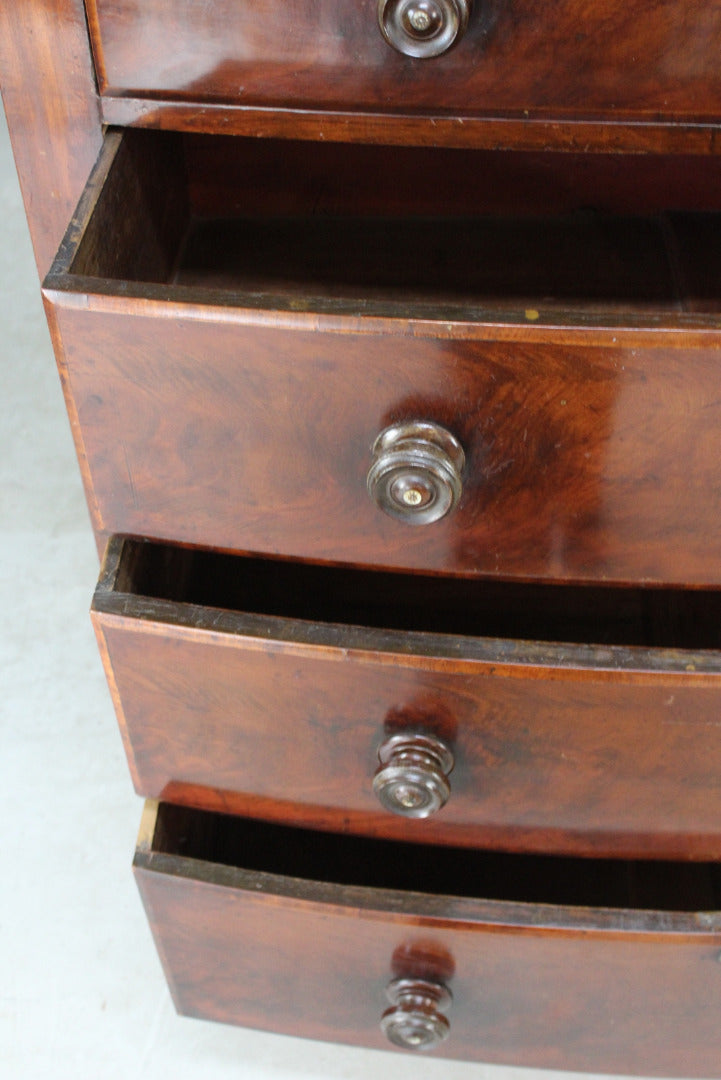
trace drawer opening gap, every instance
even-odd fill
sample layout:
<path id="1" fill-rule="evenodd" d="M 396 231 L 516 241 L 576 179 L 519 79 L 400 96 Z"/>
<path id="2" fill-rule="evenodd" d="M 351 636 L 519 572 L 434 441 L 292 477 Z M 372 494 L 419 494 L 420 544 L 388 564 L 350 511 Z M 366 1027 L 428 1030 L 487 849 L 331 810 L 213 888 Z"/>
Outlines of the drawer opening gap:
<path id="1" fill-rule="evenodd" d="M 143 599 L 167 601 L 175 605 L 198 607 L 310 622 L 434 634 L 661 648 L 705 650 L 721 650 L 721 591 L 527 583 L 369 570 L 275 559 L 247 557 L 124 538 L 111 591 Z M 95 598 L 102 607 L 103 592 Z"/>
<path id="2" fill-rule="evenodd" d="M 721 866 L 715 863 L 685 863 L 647 860 L 597 859 L 500 853 L 413 844 L 318 832 L 160 803 L 151 852 L 285 877 L 354 886 L 521 903 L 578 907 L 690 912 L 721 910 Z"/>
<path id="3" fill-rule="evenodd" d="M 192 295 L 216 304 L 254 297 L 255 306 L 346 311 L 412 314 L 417 304 L 424 316 L 441 318 L 460 309 L 472 317 L 489 308 L 545 308 L 611 315 L 719 311 L 721 304 L 721 166 L 716 159 L 568 154 L 329 144 L 128 130 L 97 172 L 48 281 L 53 288 L 106 291 L 170 298 L 169 286 L 181 300 Z"/>

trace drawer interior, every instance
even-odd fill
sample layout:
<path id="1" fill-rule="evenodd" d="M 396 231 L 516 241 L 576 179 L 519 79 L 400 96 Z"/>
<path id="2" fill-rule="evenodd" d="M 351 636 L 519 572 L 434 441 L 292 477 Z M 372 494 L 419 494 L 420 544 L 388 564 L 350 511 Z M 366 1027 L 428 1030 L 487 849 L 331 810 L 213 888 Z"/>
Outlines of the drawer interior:
<path id="1" fill-rule="evenodd" d="M 721 294 L 721 167 L 717 159 L 521 152 L 307 143 L 130 130 L 112 135 L 51 278 L 54 287 L 83 289 L 82 279 L 95 279 L 95 289 L 115 289 L 119 281 L 145 283 L 147 295 L 155 295 L 152 285 L 173 285 L 183 297 L 198 289 L 218 304 L 254 296 L 256 304 L 294 307 L 350 304 L 362 314 L 381 309 L 406 315 L 416 306 L 438 318 L 455 309 L 503 305 L 664 312 L 717 311 Z"/>
<path id="2" fill-rule="evenodd" d="M 160 802 L 150 851 L 260 873 L 325 883 L 440 895 L 477 898 L 510 903 L 549 904 L 565 907 L 606 908 L 685 912 L 721 910 L 721 866 L 711 862 L 683 863 L 645 860 L 597 859 L 510 854 L 414 844 L 323 833 L 192 809 Z"/>
<path id="3" fill-rule="evenodd" d="M 708 650 L 712 655 L 721 648 L 721 592 L 714 590 L 654 589 L 523 583 L 392 572 L 319 565 L 288 560 L 254 558 L 128 539 L 112 542 L 121 546 L 117 570 L 110 588 L 113 593 L 169 602 L 178 619 L 185 605 L 256 614 L 280 619 L 432 634 L 643 647 L 681 650 Z M 98 592 L 95 603 L 102 606 L 104 593 Z"/>

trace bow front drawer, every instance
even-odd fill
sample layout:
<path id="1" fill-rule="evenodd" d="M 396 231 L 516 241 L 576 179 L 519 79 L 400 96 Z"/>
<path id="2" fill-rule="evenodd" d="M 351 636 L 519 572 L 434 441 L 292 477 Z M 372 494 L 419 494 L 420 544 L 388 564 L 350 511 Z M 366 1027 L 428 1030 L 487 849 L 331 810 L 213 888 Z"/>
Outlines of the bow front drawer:
<path id="1" fill-rule="evenodd" d="M 147 807 L 135 861 L 136 874 L 176 1004 L 181 1013 L 297 1035 L 381 1048 L 426 1049 L 446 1057 L 547 1068 L 669 1076 L 718 1076 L 721 1057 L 721 963 L 721 896 L 718 864 L 633 863 L 493 855 L 342 838 L 152 804 Z"/>
<path id="2" fill-rule="evenodd" d="M 137 790 L 147 796 L 323 828 L 448 844 L 565 852 L 721 856 L 721 594 L 498 585 L 241 558 L 127 540 L 112 541 L 94 601 L 93 615 Z"/>
<path id="3" fill-rule="evenodd" d="M 614 128 L 627 121 L 627 137 L 633 137 L 632 122 L 717 123 L 721 115 L 721 84 L 717 61 L 721 8 L 717 0 L 702 5 L 686 0 L 656 0 L 641 7 L 614 0 L 592 4 L 578 0 L 560 0 L 552 6 L 527 0 L 351 0 L 252 0 L 219 0 L 203 5 L 194 0 L 87 0 L 96 66 L 107 117 L 144 118 L 155 125 L 163 115 L 192 125 L 211 124 L 220 109 L 225 123 L 263 132 L 292 127 L 281 111 L 294 109 L 295 131 L 314 114 L 318 125 L 324 113 L 341 113 L 335 136 L 365 135 L 357 114 L 365 114 L 365 128 L 402 138 L 410 129 L 417 138 L 471 140 L 474 119 L 493 119 L 500 140 L 533 138 L 533 120 L 545 120 L 544 136 L 552 143 L 564 121 L 590 121 L 574 145 L 583 145 L 583 136 L 607 145 L 620 137 Z M 641 130 L 635 134 L 637 147 L 649 133 Z M 424 117 L 426 130 L 412 120 Z"/>
<path id="4" fill-rule="evenodd" d="M 97 529 L 232 550 L 391 567 L 522 578 L 721 584 L 721 396 L 719 389 L 721 266 L 721 213 L 670 213 L 669 206 L 715 206 L 721 192 L 716 160 L 687 171 L 662 159 L 568 159 L 566 155 L 487 154 L 374 147 L 321 147 L 132 132 L 111 138 L 45 287 Z"/>

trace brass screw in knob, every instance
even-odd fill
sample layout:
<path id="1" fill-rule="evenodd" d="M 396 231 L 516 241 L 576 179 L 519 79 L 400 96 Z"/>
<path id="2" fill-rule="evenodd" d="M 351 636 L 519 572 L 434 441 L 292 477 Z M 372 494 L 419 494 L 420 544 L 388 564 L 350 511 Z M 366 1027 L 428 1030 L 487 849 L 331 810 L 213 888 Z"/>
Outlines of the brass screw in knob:
<path id="1" fill-rule="evenodd" d="M 373 780 L 373 790 L 384 808 L 405 818 L 425 818 L 441 809 L 447 802 L 451 791 L 448 776 L 454 765 L 453 755 L 447 745 L 440 739 L 432 735 L 414 732 L 404 732 L 389 736 L 381 745 L 378 752 L 380 764 Z"/>
<path id="2" fill-rule="evenodd" d="M 424 525 L 437 521 L 450 512 L 458 502 L 462 489 L 462 473 L 465 463 L 465 454 L 459 442 L 448 430 L 433 422 L 412 420 L 392 425 L 379 434 L 372 448 L 374 459 L 367 477 L 368 492 L 380 508 L 387 514 L 407 524 Z"/>
<path id="3" fill-rule="evenodd" d="M 449 1036 L 451 1024 L 443 1013 L 451 1006 L 452 998 L 449 990 L 442 984 L 423 979 L 399 978 L 390 983 L 386 990 L 386 994 L 393 1007 L 384 1013 L 381 1020 L 381 1029 L 393 1044 L 403 1049 L 415 1051 L 424 1051 L 432 1049 Z"/>
<path id="4" fill-rule="evenodd" d="M 436 5 L 425 2 L 411 4 L 405 9 L 403 21 L 408 28 L 409 32 L 418 36 L 430 36 L 436 33 L 442 21 L 440 11 Z"/>
<path id="5" fill-rule="evenodd" d="M 381 32 L 388 43 L 399 52 L 415 58 L 432 58 L 445 52 L 462 37 L 466 30 L 473 0 L 378 0 L 378 19 Z"/>

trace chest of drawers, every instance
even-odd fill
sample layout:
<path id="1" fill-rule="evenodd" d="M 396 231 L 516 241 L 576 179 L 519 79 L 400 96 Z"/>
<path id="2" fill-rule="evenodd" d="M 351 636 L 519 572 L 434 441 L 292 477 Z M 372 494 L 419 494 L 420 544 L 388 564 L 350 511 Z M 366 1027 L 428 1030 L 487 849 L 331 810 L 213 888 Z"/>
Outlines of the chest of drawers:
<path id="1" fill-rule="evenodd" d="M 52 334 L 103 566 L 91 610 L 134 784 L 147 800 L 134 868 L 177 1007 L 188 1014 L 318 1038 L 508 1064 L 655 1075 L 718 1076 L 721 1059 L 721 726 L 721 394 L 721 168 L 715 145 L 721 110 L 716 58 L 721 10 L 714 5 L 627 5 L 399 2 L 162 4 L 157 0 L 31 1 L 22 11 L 0 2 L 4 92 Z"/>

